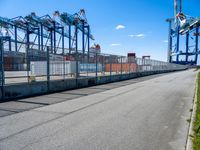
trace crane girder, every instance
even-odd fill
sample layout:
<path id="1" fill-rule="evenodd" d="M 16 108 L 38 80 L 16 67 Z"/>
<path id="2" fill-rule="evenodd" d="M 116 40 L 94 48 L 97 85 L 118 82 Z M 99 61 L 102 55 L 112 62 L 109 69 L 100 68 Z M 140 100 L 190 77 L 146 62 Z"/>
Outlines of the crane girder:
<path id="1" fill-rule="evenodd" d="M 62 34 L 62 33 L 59 29 L 63 28 L 62 27 L 59 23 L 54 20 L 48 15 L 47 15 L 40 17 L 36 16 L 36 14 L 35 13 L 31 13 L 31 14 L 25 17 L 28 21 L 32 22 L 33 24 L 45 26 L 43 27 L 48 31 L 52 29 L 55 29 L 56 32 L 60 34 Z M 69 35 L 66 33 L 64 33 L 64 36 L 68 38 L 69 38 Z M 54 25 L 55 22 L 55 27 Z"/>
<path id="2" fill-rule="evenodd" d="M 83 12 L 83 10 L 81 10 L 81 11 L 72 15 L 68 13 L 65 12 L 60 14 L 58 11 L 55 11 L 54 15 L 59 17 L 60 21 L 67 25 L 76 26 L 80 31 L 85 33 L 86 35 L 88 34 L 88 30 L 84 29 L 84 32 L 83 29 L 83 22 L 85 26 L 88 25 L 87 19 L 86 18 Z M 94 36 L 91 34 L 89 34 L 90 39 L 94 40 Z"/>

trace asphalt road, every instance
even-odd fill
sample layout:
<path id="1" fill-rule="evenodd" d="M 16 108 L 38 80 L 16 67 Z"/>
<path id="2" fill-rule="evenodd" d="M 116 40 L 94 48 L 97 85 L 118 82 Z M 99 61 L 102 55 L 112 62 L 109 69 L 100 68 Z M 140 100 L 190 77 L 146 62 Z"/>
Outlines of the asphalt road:
<path id="1" fill-rule="evenodd" d="M 141 82 L 154 78 L 165 75 L 169 74 L 167 73 L 163 74 L 159 74 L 148 76 L 137 78 L 132 79 L 119 82 L 117 82 L 106 84 L 94 86 L 91 87 L 78 89 L 65 91 L 63 92 L 56 93 L 40 96 L 29 98 L 15 100 L 11 100 L 7 102 L 0 102 L 0 117 L 1 117 L 17 113 L 44 106 L 53 104 L 57 103 L 74 99 L 80 97 L 87 96 L 93 94 L 120 87 L 136 83 Z"/>
<path id="2" fill-rule="evenodd" d="M 118 88 L 110 89 L 100 92 L 83 96 L 70 100 L 18 113 L 0 118 L 0 150 L 20 150 L 18 149 L 28 150 L 32 149 L 37 150 L 112 150 L 184 150 L 187 134 L 189 124 L 186 120 L 190 118 L 190 108 L 192 108 L 192 102 L 195 89 L 195 81 L 197 72 L 190 70 L 173 73 L 140 82 L 123 86 Z"/>

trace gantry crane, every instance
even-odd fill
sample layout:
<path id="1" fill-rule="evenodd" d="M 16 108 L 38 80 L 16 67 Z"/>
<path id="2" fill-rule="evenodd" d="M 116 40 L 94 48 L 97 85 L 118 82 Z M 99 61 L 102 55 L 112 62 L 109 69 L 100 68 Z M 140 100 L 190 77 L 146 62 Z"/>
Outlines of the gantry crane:
<path id="1" fill-rule="evenodd" d="M 182 6 L 182 0 L 174 0 L 174 18 L 168 19 L 167 18 L 167 22 L 169 22 L 169 27 L 168 46 L 168 62 L 180 64 L 185 64 L 196 65 L 197 63 L 198 58 L 198 54 L 200 54 L 199 47 L 199 40 L 198 35 L 199 37 L 200 18 L 197 18 L 191 17 L 183 13 Z M 186 38 L 184 42 L 180 43 L 180 38 L 184 38 L 182 37 Z"/>
<path id="2" fill-rule="evenodd" d="M 9 37 L 6 39 L 11 39 L 9 40 L 9 44 L 10 46 L 12 41 L 13 42 L 14 42 L 16 52 L 20 51 L 20 49 L 24 43 L 29 43 L 29 34 L 35 34 L 37 37 L 38 31 L 38 27 L 37 27 L 30 23 L 27 23 L 25 19 L 21 16 L 10 19 L 1 17 L 0 18 L 0 29 L 1 36 L 5 36 Z M 21 31 L 25 34 L 18 34 L 18 31 Z M 11 45 L 10 47 L 9 45 L 9 51 L 12 51 Z M 5 31 L 5 35 L 4 33 Z"/>
<path id="3" fill-rule="evenodd" d="M 31 61 L 39 61 L 52 59 L 63 60 L 67 60 L 68 57 L 71 60 L 76 60 L 77 70 L 78 68 L 78 62 L 81 54 L 85 58 L 87 55 L 88 62 L 89 60 L 90 40 L 95 40 L 92 34 L 85 14 L 85 10 L 81 9 L 78 13 L 71 15 L 68 13 L 59 13 L 57 10 L 52 17 L 50 15 L 38 16 L 34 12 L 24 17 L 21 16 L 10 19 L 8 18 L 0 17 L 0 40 L 4 42 L 0 43 L 4 50 L 6 52 L 6 59 L 13 58 L 23 64 L 26 63 L 27 67 L 27 71 L 29 74 L 31 63 Z M 5 55 L 2 53 L 0 62 L 3 62 L 3 58 Z M 88 50 L 88 55 L 84 54 L 87 46 Z M 78 35 L 78 31 L 82 33 L 81 39 Z M 82 43 L 82 49 L 78 47 L 79 43 Z M 58 16 L 59 21 L 55 20 Z M 70 27 L 73 26 L 74 30 Z M 75 48 L 73 47 L 75 43 Z M 71 50 L 73 52 L 71 55 Z"/>
<path id="4" fill-rule="evenodd" d="M 44 50 L 46 48 L 47 44 L 49 41 L 50 40 L 51 53 L 57 53 L 57 48 L 59 47 L 61 39 L 62 39 L 62 44 L 61 49 L 62 47 L 62 53 L 64 53 L 64 37 L 69 38 L 69 37 L 68 33 L 64 32 L 64 28 L 61 24 L 57 22 L 52 18 L 48 15 L 45 15 L 41 17 L 38 16 L 34 13 L 32 13 L 24 18 L 28 19 L 27 20 L 33 24 L 34 24 L 39 27 L 40 31 L 41 43 L 41 50 Z M 61 36 L 60 37 L 57 43 L 57 36 Z M 46 44 L 44 44 L 44 38 L 46 38 Z"/>
<path id="5" fill-rule="evenodd" d="M 82 33 L 82 45 L 83 55 L 84 55 L 86 47 L 87 44 L 88 50 L 89 53 L 90 45 L 90 39 L 94 40 L 94 38 L 92 34 L 91 35 L 90 27 L 87 20 L 84 9 L 81 9 L 79 12 L 72 15 L 66 12 L 62 13 L 58 12 L 60 11 L 55 11 L 54 14 L 55 17 L 59 17 L 60 22 L 61 22 L 66 26 L 68 26 L 69 34 L 70 35 L 69 42 L 69 52 L 70 54 L 75 44 L 75 48 L 77 51 L 78 47 L 78 31 L 81 31 Z M 74 34 L 73 38 L 71 38 L 72 32 L 71 34 L 72 27 L 73 26 L 75 31 Z M 85 39 L 85 34 L 88 37 L 86 38 Z"/>
<path id="6" fill-rule="evenodd" d="M 78 44 L 78 30 L 83 33 L 82 40 L 85 44 L 85 36 L 87 36 L 88 44 L 90 39 L 95 40 L 91 33 L 89 23 L 88 25 L 87 19 L 85 15 L 85 11 L 82 9 L 77 13 L 71 15 L 67 13 L 61 13 L 60 15 L 58 11 L 55 12 L 53 17 L 49 16 L 50 15 L 45 15 L 41 17 L 37 16 L 34 12 L 24 17 L 21 16 L 11 19 L 0 17 L 0 36 L 8 36 L 9 42 L 9 51 L 13 51 L 13 47 L 15 47 L 15 52 L 19 52 L 22 44 L 27 44 L 28 49 L 34 46 L 39 46 L 36 49 L 40 51 L 46 51 L 46 47 L 50 45 L 51 49 L 51 53 L 57 54 L 58 49 L 62 49 L 62 54 L 64 54 L 64 50 L 67 49 L 73 50 L 72 49 L 73 42 L 74 43 Z M 72 36 L 71 26 L 75 26 L 77 32 L 74 33 L 74 36 L 77 35 L 77 38 Z M 34 40 L 30 42 L 30 35 L 35 35 Z M 60 18 L 58 23 L 55 18 L 56 14 Z M 66 38 L 70 40 L 68 40 L 70 44 L 66 44 L 66 40 Z M 85 46 L 83 46 L 83 51 L 85 51 Z M 10 46 L 14 44 L 16 46 Z M 69 45 L 69 48 L 66 47 Z"/>

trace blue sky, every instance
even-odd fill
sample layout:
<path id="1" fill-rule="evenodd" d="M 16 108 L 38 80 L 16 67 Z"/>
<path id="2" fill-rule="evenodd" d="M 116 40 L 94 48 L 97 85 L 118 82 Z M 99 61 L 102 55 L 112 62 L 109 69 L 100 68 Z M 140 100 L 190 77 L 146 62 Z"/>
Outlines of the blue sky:
<path id="1" fill-rule="evenodd" d="M 167 42 L 166 42 L 168 35 L 168 24 L 165 22 L 166 18 L 173 17 L 173 0 L 39 0 L 0 0 L 0 16 L 9 18 L 19 16 L 25 16 L 31 12 L 35 12 L 39 15 L 52 14 L 56 10 L 63 12 L 68 12 L 72 14 L 79 11 L 83 7 L 86 11 L 89 24 L 90 23 L 93 35 L 95 36 L 95 43 L 100 44 L 102 48 L 102 52 L 116 54 L 125 55 L 129 52 L 136 52 L 136 55 L 140 57 L 143 55 L 151 55 L 151 58 L 166 61 L 167 57 Z M 196 17 L 200 15 L 200 0 L 183 0 L 183 11 L 188 15 Z M 118 31 L 116 28 L 118 25 Z"/>

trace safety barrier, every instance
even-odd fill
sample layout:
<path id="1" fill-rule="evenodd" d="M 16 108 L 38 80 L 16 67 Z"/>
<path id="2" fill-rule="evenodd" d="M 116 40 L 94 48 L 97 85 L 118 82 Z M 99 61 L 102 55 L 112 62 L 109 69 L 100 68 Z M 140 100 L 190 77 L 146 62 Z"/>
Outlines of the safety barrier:
<path id="1" fill-rule="evenodd" d="M 148 75 L 167 72 L 176 71 L 187 69 L 187 66 L 179 65 L 155 60 L 138 58 L 107 54 L 84 51 L 73 51 L 73 50 L 69 53 L 68 49 L 65 49 L 65 53 L 56 54 L 50 53 L 51 51 L 50 47 L 46 47 L 46 51 L 40 51 L 36 49 L 26 49 L 26 45 L 20 52 L 14 52 L 7 49 L 6 39 L 0 38 L 0 69 L 1 91 L 0 96 L 2 100 L 17 98 L 41 94 L 60 91 L 64 90 L 84 87 L 94 85 L 117 81 Z"/>

